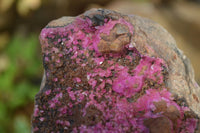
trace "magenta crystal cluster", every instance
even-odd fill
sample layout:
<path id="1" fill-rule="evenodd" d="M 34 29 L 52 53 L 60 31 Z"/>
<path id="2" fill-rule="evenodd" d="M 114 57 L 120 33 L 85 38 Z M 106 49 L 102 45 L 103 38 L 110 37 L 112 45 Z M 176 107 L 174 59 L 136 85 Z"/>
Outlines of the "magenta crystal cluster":
<path id="1" fill-rule="evenodd" d="M 61 27 L 47 27 L 42 30 L 40 37 L 42 48 L 46 80 L 44 88 L 37 94 L 35 102 L 35 108 L 32 122 L 33 126 L 33 132 L 61 132 L 102 133 L 116 133 L 123 132 L 146 133 L 151 132 L 155 133 L 161 131 L 168 133 L 193 133 L 197 124 L 197 119 L 193 117 L 187 117 L 186 112 L 191 111 L 188 107 L 178 103 L 165 85 L 165 81 L 167 77 L 167 67 L 162 59 L 140 54 L 136 48 L 130 42 L 131 38 L 134 37 L 134 26 L 125 18 L 114 19 L 99 15 L 94 16 L 93 18 L 80 16 L 76 17 L 73 22 Z"/>

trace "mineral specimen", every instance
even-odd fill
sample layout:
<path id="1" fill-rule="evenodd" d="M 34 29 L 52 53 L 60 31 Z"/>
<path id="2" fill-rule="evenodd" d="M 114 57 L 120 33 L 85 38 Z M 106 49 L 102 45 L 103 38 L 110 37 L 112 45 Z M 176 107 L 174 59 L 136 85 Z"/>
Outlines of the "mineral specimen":
<path id="1" fill-rule="evenodd" d="M 193 76 L 193 72 L 188 60 L 176 46 L 172 37 L 159 25 L 149 20 L 137 16 L 123 15 L 113 11 L 102 9 L 92 9 L 76 17 L 65 17 L 52 21 L 41 31 L 40 38 L 45 72 L 40 92 L 36 95 L 34 112 L 32 120 L 32 132 L 75 132 L 89 132 L 87 133 L 110 132 L 159 133 L 191 133 L 199 131 L 198 124 L 200 113 L 200 107 L 199 103 L 200 93 L 200 89 L 194 80 Z"/>

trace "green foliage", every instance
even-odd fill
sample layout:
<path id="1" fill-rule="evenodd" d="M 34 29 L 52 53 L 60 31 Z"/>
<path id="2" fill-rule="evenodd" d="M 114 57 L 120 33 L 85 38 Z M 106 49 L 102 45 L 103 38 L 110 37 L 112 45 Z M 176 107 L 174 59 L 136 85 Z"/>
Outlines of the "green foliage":
<path id="1" fill-rule="evenodd" d="M 26 117 L 22 116 L 17 116 L 14 121 L 14 127 L 15 133 L 30 133 L 30 125 L 28 124 L 29 122 Z"/>
<path id="2" fill-rule="evenodd" d="M 30 124 L 31 112 L 29 112 L 30 116 L 24 115 L 19 117 L 17 113 L 19 112 L 20 108 L 24 108 L 31 107 L 28 105 L 33 105 L 34 97 L 37 92 L 38 92 L 41 79 L 42 75 L 42 65 L 39 46 L 38 37 L 35 35 L 31 35 L 27 37 L 22 36 L 18 35 L 15 35 L 8 45 L 5 51 L 3 54 L 8 56 L 8 64 L 5 70 L 0 73 L 0 130 L 1 133 L 8 132 L 15 132 L 17 133 L 30 132 Z"/>

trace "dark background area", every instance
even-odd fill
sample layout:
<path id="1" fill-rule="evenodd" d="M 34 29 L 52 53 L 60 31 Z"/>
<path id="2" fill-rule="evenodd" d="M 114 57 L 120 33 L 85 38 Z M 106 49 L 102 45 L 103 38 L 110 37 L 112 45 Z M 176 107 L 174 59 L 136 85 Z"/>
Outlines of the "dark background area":
<path id="1" fill-rule="evenodd" d="M 51 20 L 64 16 L 76 16 L 91 8 L 106 8 L 118 11 L 127 14 L 134 14 L 149 18 L 159 23 L 171 33 L 177 42 L 178 47 L 183 50 L 187 57 L 189 57 L 194 68 L 197 82 L 200 83 L 200 14 L 200 0 L 0 0 L 0 133 L 27 133 L 31 131 L 31 115 L 33 111 L 35 94 L 39 91 L 41 81 L 43 73 L 41 51 L 38 37 L 42 28 Z"/>

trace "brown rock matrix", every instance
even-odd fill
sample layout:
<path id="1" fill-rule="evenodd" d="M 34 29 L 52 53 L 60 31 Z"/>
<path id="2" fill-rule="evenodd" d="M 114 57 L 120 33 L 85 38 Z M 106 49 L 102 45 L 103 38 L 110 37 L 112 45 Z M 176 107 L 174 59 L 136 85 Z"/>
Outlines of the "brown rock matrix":
<path id="1" fill-rule="evenodd" d="M 108 133 L 123 132 L 146 133 L 192 133 L 200 131 L 198 127 L 200 114 L 200 88 L 194 79 L 194 75 L 192 67 L 186 56 L 177 48 L 174 40 L 170 34 L 158 24 L 150 20 L 133 15 L 125 15 L 112 11 L 104 9 L 92 9 L 76 17 L 63 17 L 49 23 L 41 32 L 40 37 L 43 59 L 43 63 L 45 71 L 44 76 L 39 93 L 35 96 L 35 106 L 32 121 L 32 132 L 57 132 L 61 133 L 65 132 L 98 133 L 104 132 Z"/>

